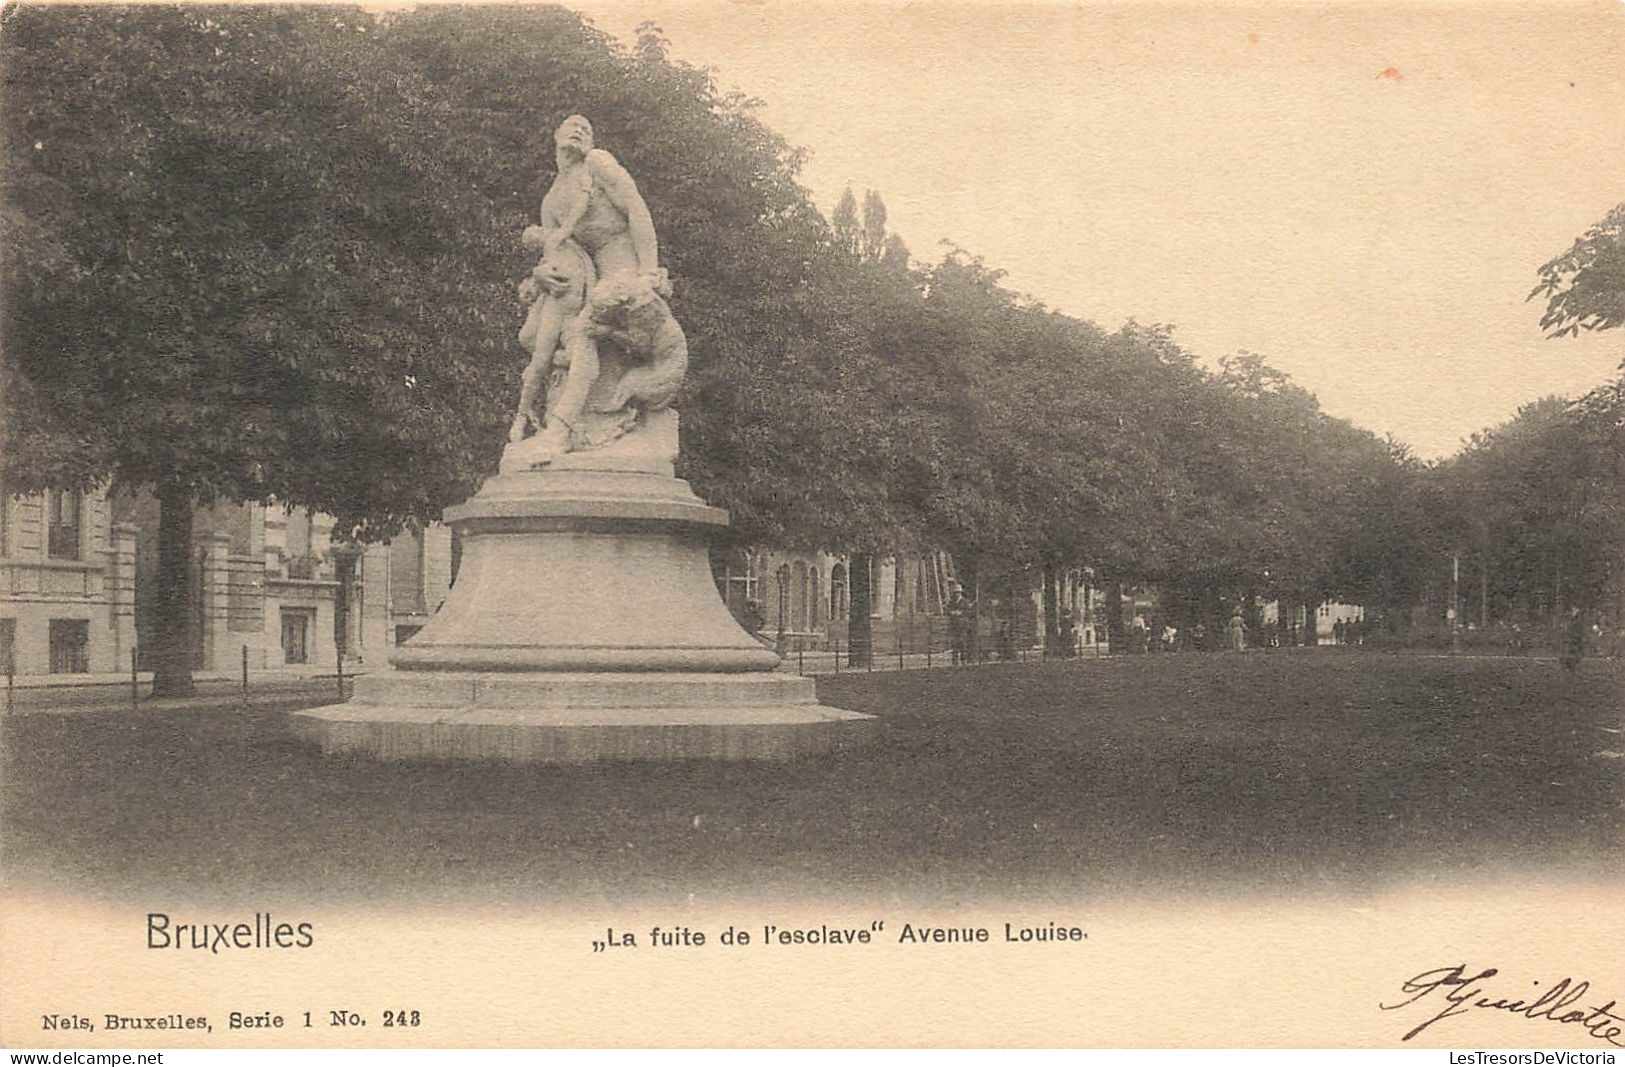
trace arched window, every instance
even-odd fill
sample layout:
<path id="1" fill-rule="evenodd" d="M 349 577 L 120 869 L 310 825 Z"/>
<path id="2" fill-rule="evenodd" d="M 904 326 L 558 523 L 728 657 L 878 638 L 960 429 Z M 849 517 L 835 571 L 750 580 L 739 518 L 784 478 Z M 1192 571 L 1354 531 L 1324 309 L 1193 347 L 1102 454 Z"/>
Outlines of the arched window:
<path id="1" fill-rule="evenodd" d="M 795 630 L 806 630 L 805 619 L 808 611 L 809 591 L 807 577 L 807 564 L 803 561 L 797 560 L 793 567 L 791 590 L 792 600 L 789 612 L 790 627 Z"/>
<path id="2" fill-rule="evenodd" d="M 927 614 L 929 610 L 928 599 L 928 581 L 925 561 L 921 560 L 916 562 L 914 596 L 913 600 L 915 613 L 921 615 Z"/>
<path id="3" fill-rule="evenodd" d="M 81 559 L 81 523 L 83 508 L 83 496 L 78 490 L 62 491 L 53 490 L 48 493 L 48 557 L 53 559 L 76 560 Z"/>
<path id="4" fill-rule="evenodd" d="M 832 567 L 830 585 L 829 617 L 834 621 L 844 621 L 848 618 L 849 606 L 849 598 L 846 566 L 841 563 L 837 563 Z"/>
<path id="5" fill-rule="evenodd" d="M 822 609 L 824 596 L 819 569 L 815 564 L 809 567 L 810 595 L 808 601 L 809 618 L 807 627 L 809 631 L 816 631 L 822 626 L 824 613 Z"/>

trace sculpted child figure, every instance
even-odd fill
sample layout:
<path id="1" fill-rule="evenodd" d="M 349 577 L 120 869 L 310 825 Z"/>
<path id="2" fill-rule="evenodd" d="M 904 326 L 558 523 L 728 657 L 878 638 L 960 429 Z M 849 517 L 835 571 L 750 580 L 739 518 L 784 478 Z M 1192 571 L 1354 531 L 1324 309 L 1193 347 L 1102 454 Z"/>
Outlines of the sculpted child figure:
<path id="1" fill-rule="evenodd" d="M 600 371 L 597 341 L 607 336 L 628 344 L 637 332 L 607 327 L 634 309 L 657 315 L 664 344 L 649 350 L 652 332 L 632 356 L 665 363 L 659 374 L 629 374 L 610 394 L 621 404 L 637 398 L 658 407 L 669 400 L 686 367 L 686 347 L 662 297 L 670 291 L 658 261 L 658 246 L 651 215 L 630 174 L 607 152 L 593 147 L 592 127 L 586 118 L 573 114 L 556 131 L 558 174 L 541 204 L 541 225 L 527 228 L 521 240 L 544 253 L 539 264 L 521 286 L 521 297 L 533 303 L 519 340 L 533 353 L 522 379 L 520 401 L 510 429 L 510 442 L 523 440 L 528 425 L 541 427 L 541 456 L 567 452 Z M 555 361 L 566 366 L 564 379 L 543 418 L 536 399 Z M 674 357 L 681 346 L 681 367 Z"/>

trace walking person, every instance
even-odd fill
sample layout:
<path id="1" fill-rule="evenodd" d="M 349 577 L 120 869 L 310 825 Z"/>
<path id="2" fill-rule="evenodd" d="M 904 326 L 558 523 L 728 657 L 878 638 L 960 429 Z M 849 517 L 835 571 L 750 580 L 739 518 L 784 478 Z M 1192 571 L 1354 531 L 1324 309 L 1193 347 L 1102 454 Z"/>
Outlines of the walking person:
<path id="1" fill-rule="evenodd" d="M 969 614 L 969 606 L 962 587 L 956 581 L 948 607 L 949 627 L 949 637 L 952 666 L 959 666 L 963 663 L 967 646 L 967 622 Z"/>
<path id="2" fill-rule="evenodd" d="M 1232 652 L 1245 652 L 1245 643 L 1246 625 L 1238 608 L 1232 615 L 1227 626 L 1229 647 Z"/>

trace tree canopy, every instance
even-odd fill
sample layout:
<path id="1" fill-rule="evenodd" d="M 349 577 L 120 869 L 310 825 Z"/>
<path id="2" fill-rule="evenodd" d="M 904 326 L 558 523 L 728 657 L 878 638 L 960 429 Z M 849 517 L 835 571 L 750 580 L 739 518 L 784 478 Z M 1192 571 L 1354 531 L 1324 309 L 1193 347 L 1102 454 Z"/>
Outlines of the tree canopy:
<path id="1" fill-rule="evenodd" d="M 1424 593 L 1443 542 L 1437 510 L 1449 501 L 1480 524 L 1448 537 L 1512 543 L 1559 476 L 1584 499 L 1540 505 L 1545 528 L 1583 568 L 1618 525 L 1618 470 L 1552 466 L 1575 449 L 1618 448 L 1619 393 L 1598 392 L 1560 418 L 1542 408 L 1438 469 L 1327 413 L 1260 354 L 1235 353 L 1208 367 L 1163 325 L 1100 329 L 1007 288 L 1001 271 L 957 247 L 922 263 L 891 230 L 880 191 L 847 192 L 824 218 L 797 180 L 802 155 L 758 119 L 752 100 L 720 92 L 708 72 L 672 59 L 656 26 L 626 47 L 561 7 L 426 8 L 380 15 L 346 7 L 21 7 L 9 10 L 0 44 L 6 100 L 0 206 L 4 452 L 0 474 L 12 491 L 103 482 L 156 489 L 183 504 L 270 499 L 332 513 L 345 533 L 379 538 L 467 497 L 494 468 L 526 355 L 516 340 L 523 312 L 512 284 L 532 266 L 517 239 L 554 175 L 552 132 L 564 115 L 583 112 L 649 200 L 692 357 L 684 397 L 681 473 L 732 514 L 736 541 L 868 553 L 940 549 L 1014 573 L 1088 565 L 1122 583 L 1156 583 L 1194 614 L 1221 598 L 1361 596 L 1396 613 Z M 1620 324 L 1623 204 L 1540 272 L 1550 333 Z M 1527 497 L 1483 498 L 1487 483 L 1524 487 Z"/>

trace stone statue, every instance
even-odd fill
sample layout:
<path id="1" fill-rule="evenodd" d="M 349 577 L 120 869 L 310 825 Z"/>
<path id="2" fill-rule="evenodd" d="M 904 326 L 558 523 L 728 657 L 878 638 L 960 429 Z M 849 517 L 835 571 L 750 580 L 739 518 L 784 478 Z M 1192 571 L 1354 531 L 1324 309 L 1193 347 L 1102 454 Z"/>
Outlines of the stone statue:
<path id="1" fill-rule="evenodd" d="M 541 206 L 540 225 L 527 227 L 521 239 L 542 256 L 520 291 L 530 310 L 520 336 L 531 356 L 500 469 L 468 500 L 443 513 L 462 548 L 458 579 L 425 627 L 390 655 L 391 667 L 360 678 L 351 701 L 302 713 L 296 720 L 302 736 L 325 750 L 393 759 L 497 759 L 551 763 L 606 760 L 789 759 L 844 749 L 874 737 L 872 717 L 818 704 L 812 679 L 779 672 L 780 655 L 740 627 L 718 593 L 710 565 L 710 546 L 729 515 L 706 504 L 676 472 L 679 414 L 670 408 L 687 372 L 687 342 L 670 309 L 650 213 L 630 175 L 606 152 L 595 150 L 588 120 L 572 115 L 556 131 L 559 171 Z"/>
<path id="2" fill-rule="evenodd" d="M 649 211 L 631 176 L 609 152 L 594 148 L 589 120 L 574 114 L 556 132 L 558 175 L 540 205 L 541 224 L 524 230 L 522 242 L 543 252 L 540 262 L 520 287 L 521 299 L 532 304 L 519 339 L 531 352 L 503 463 L 504 470 L 545 465 L 566 452 L 599 448 L 637 429 L 640 416 L 667 407 L 680 387 L 687 369 L 687 342 L 666 301 L 670 285 L 658 262 L 658 243 Z M 546 410 L 538 410 L 537 397 L 546 385 Z M 527 439 L 526 431 L 534 425 L 540 432 Z"/>

